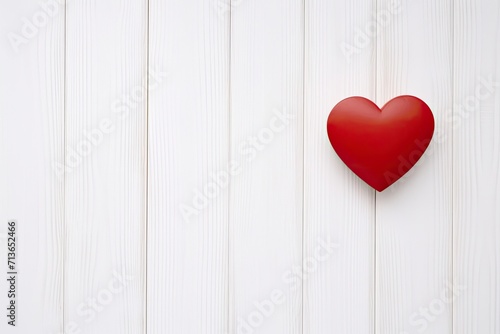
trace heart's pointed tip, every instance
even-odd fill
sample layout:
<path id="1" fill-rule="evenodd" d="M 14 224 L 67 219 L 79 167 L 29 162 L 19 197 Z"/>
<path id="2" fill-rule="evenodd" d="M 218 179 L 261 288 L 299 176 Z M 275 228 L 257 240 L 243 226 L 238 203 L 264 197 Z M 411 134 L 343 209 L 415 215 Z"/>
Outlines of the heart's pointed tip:
<path id="1" fill-rule="evenodd" d="M 390 186 L 382 186 L 384 187 L 376 186 L 372 186 L 372 188 L 376 190 L 376 191 L 380 193 L 382 192 Z"/>

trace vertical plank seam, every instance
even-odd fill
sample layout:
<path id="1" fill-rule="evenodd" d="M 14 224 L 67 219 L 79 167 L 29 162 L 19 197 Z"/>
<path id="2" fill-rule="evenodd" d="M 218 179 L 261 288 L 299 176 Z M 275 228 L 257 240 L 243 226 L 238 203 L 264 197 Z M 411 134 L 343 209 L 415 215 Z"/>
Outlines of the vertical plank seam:
<path id="1" fill-rule="evenodd" d="M 148 271 L 149 247 L 148 243 L 149 239 L 149 113 L 150 91 L 149 87 L 150 45 L 150 0 L 147 0 L 146 17 L 147 21 L 146 26 L 146 101 L 145 106 L 146 110 L 145 121 L 146 121 L 145 128 L 146 131 L 145 136 L 146 147 L 145 182 L 145 225 L 144 238 L 145 242 L 144 249 L 144 275 L 143 273 L 144 281 L 143 285 L 144 289 L 144 333 L 148 334 L 148 302 L 149 298 L 148 279 Z"/>
<path id="2" fill-rule="evenodd" d="M 374 334 L 378 333 L 377 332 L 377 290 L 378 292 L 377 283 L 377 193 L 374 189 L 374 216 L 373 223 L 374 221 L 373 232 L 373 245 L 374 249 L 373 262 L 373 316 L 373 330 Z M 378 100 L 378 54 L 379 32 L 379 27 L 380 26 L 376 25 L 375 44 L 374 42 L 375 48 L 374 52 L 375 54 L 375 69 L 374 74 L 375 94 L 375 100 Z M 375 0 L 375 14 L 377 20 L 378 6 L 378 0 Z"/>
<path id="3" fill-rule="evenodd" d="M 65 303 L 66 281 L 66 247 L 67 235 L 66 212 L 66 179 L 67 175 L 66 170 L 66 165 L 67 159 L 66 155 L 67 119 L 66 115 L 67 105 L 67 32 L 67 0 L 64 3 L 64 31 L 63 74 L 63 136 L 63 188 L 62 231 L 62 244 L 63 242 L 62 251 L 62 332 L 65 332 L 65 325 L 66 307 Z"/>
<path id="4" fill-rule="evenodd" d="M 377 332 L 377 290 L 378 292 L 377 283 L 377 193 L 374 189 L 374 216 L 373 223 L 374 221 L 373 232 L 373 247 L 374 251 L 373 260 L 373 323 L 373 330 L 374 334 L 378 333 Z M 375 48 L 374 52 L 375 56 L 375 71 L 373 71 L 375 78 L 374 77 L 375 92 L 374 96 L 376 101 L 378 100 L 378 62 L 379 26 L 375 24 L 375 42 L 374 44 Z M 378 0 L 374 0 L 375 10 L 375 19 L 378 20 Z"/>
<path id="5" fill-rule="evenodd" d="M 231 108 L 232 98 L 232 40 L 232 0 L 229 1 L 229 19 L 228 26 L 229 24 L 228 57 L 228 115 L 227 125 L 228 147 L 227 157 L 228 159 L 228 168 L 231 164 L 232 150 L 232 131 L 231 127 L 232 123 L 232 112 Z M 231 188 L 232 178 L 230 177 L 228 182 L 227 205 L 227 274 L 226 272 L 227 280 L 227 316 L 226 323 L 227 321 L 227 332 L 231 334 L 231 292 L 231 277 L 232 279 L 231 270 L 231 228 L 230 230 L 231 225 L 230 221 L 231 215 Z"/>
<path id="6" fill-rule="evenodd" d="M 301 223 L 302 221 L 301 240 L 301 260 L 302 268 L 304 268 L 305 250 L 304 248 L 305 244 L 304 240 L 305 236 L 305 102 L 306 58 L 306 0 L 302 0 L 302 5 L 303 9 L 302 24 L 303 29 L 302 40 L 303 45 L 302 62 L 302 124 L 302 153 L 301 151 L 302 159 L 302 186 L 301 188 L 302 194 Z M 301 289 L 301 333 L 304 334 L 304 321 L 305 323 L 304 314 L 304 287 L 305 285 L 303 281 Z"/>
<path id="7" fill-rule="evenodd" d="M 455 258 L 454 249 L 454 216 L 455 194 L 454 188 L 455 172 L 454 163 L 455 132 L 452 126 L 451 129 L 451 175 L 451 189 L 452 193 L 451 200 L 451 266 L 451 277 L 450 277 L 452 289 L 452 293 L 454 293 L 454 284 L 455 280 L 454 275 L 455 269 L 454 262 Z M 455 100 L 455 1 L 450 0 L 452 13 L 451 18 L 451 60 L 452 64 L 451 73 L 451 99 L 452 117 L 454 117 L 455 108 L 454 104 Z M 454 322 L 455 302 L 452 300 L 451 307 L 451 333 L 454 334 Z"/>

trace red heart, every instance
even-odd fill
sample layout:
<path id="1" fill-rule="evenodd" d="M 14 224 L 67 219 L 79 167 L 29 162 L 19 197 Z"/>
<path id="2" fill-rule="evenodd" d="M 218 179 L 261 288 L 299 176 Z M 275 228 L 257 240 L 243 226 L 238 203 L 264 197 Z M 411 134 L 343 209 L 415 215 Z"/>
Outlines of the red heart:
<path id="1" fill-rule="evenodd" d="M 432 138 L 434 130 L 434 120 L 432 112 L 425 102 L 413 96 L 400 96 L 391 100 L 381 109 L 371 101 L 362 97 L 350 97 L 339 102 L 332 110 L 328 118 L 327 125 L 328 136 L 334 149 L 343 162 L 359 177 L 378 191 L 382 191 L 394 183 L 410 170 L 420 158 L 428 146 Z"/>

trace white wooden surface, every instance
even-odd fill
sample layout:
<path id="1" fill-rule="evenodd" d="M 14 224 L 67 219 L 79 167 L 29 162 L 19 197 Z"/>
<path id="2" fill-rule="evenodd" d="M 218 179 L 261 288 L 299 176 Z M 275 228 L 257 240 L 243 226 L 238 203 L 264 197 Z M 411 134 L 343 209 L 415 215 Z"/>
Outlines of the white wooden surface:
<path id="1" fill-rule="evenodd" d="M 149 112 L 148 224 L 147 333 L 226 333 L 228 324 L 228 186 L 218 186 L 212 176 L 228 169 L 229 147 L 229 54 L 230 19 L 228 11 L 220 10 L 207 1 L 161 0 L 150 0 L 149 69 L 166 72 L 165 83 L 150 91 Z M 208 186 L 209 199 L 204 195 Z"/>
<path id="2" fill-rule="evenodd" d="M 302 334 L 347 333 L 361 334 L 468 333 L 492 334 L 500 332 L 500 284 L 499 267 L 500 208 L 500 3 L 489 0 L 401 1 L 381 0 L 165 0 L 75 0 L 66 2 L 0 1 L 0 263 L 6 262 L 6 226 L 9 218 L 19 221 L 18 327 L 8 326 L 2 312 L 0 333 L 150 333 L 183 334 L 298 333 Z M 383 193 L 375 193 L 342 164 L 331 148 L 326 135 L 326 119 L 332 107 L 345 96 L 362 95 L 382 104 L 399 94 L 415 94 L 430 104 L 436 118 L 436 133 L 430 149 L 411 173 Z M 1 309 L 7 303 L 6 267 L 2 264 Z M 31 33 L 15 51 L 11 44 L 13 33 L 22 34 Z M 26 20 L 41 19 L 48 18 L 30 31 Z"/>
<path id="3" fill-rule="evenodd" d="M 432 144 L 414 169 L 395 185 L 381 194 L 376 195 L 376 333 L 413 333 L 420 332 L 446 334 L 452 332 L 452 303 L 442 299 L 442 290 L 447 291 L 449 284 L 453 284 L 451 268 L 452 258 L 452 157 L 451 125 L 447 118 L 452 106 L 452 68 L 453 64 L 452 43 L 452 24 L 453 10 L 451 1 L 418 1 L 404 0 L 394 1 L 378 1 L 378 11 L 388 10 L 392 12 L 387 24 L 379 28 L 377 43 L 377 102 L 381 106 L 395 96 L 407 94 L 421 97 L 433 110 L 435 122 L 435 136 Z"/>
<path id="4" fill-rule="evenodd" d="M 145 288 L 146 140 L 146 108 L 147 2 L 142 0 L 92 1 L 68 2 L 66 17 L 66 164 L 71 169 L 65 172 L 65 241 L 64 324 L 66 332 L 95 333 L 139 333 L 144 329 Z M 76 159 L 74 151 L 83 153 Z"/>
<path id="5" fill-rule="evenodd" d="M 337 246 L 325 261 L 319 261 L 317 269 L 311 272 L 309 279 L 305 281 L 304 298 L 304 333 L 317 334 L 332 332 L 347 333 L 373 333 L 374 325 L 375 211 L 375 191 L 367 186 L 352 173 L 332 151 L 326 132 L 326 120 L 333 106 L 341 100 L 349 96 L 375 97 L 375 39 L 368 44 L 358 45 L 355 32 L 372 18 L 375 7 L 375 1 L 358 0 L 349 2 L 329 1 L 306 1 L 306 46 L 304 132 L 305 141 L 304 164 L 304 264 L 312 258 L 320 240 L 333 242 Z M 356 53 L 350 53 L 350 47 L 358 46 Z"/>
<path id="6" fill-rule="evenodd" d="M 303 78 L 303 3 L 298 0 L 281 0 L 277 1 L 257 0 L 234 5 L 232 9 L 231 44 L 231 159 L 241 164 L 241 173 L 233 177 L 230 189 L 230 305 L 230 333 L 252 331 L 270 334 L 280 332 L 293 334 L 302 332 L 302 285 L 295 282 L 296 278 L 288 273 L 295 265 L 300 267 L 302 256 L 302 188 L 303 166 L 302 152 Z M 249 144 L 254 138 L 257 144 Z M 273 298 L 276 293 L 282 297 Z"/>
<path id="7" fill-rule="evenodd" d="M 57 15 L 42 29 L 31 29 L 28 39 L 22 35 L 23 17 L 30 18 L 41 9 L 37 0 L 18 2 L 0 1 L 0 8 L 0 125 L 0 203 L 1 309 L 0 333 L 57 333 L 62 330 L 63 323 L 64 199 L 64 177 L 59 177 L 54 171 L 54 162 L 64 162 L 64 13 Z M 6 310 L 7 306 L 7 224 L 8 220 L 16 220 L 18 226 L 17 243 L 17 311 L 18 317 L 15 330 L 7 324 Z M 10 43 L 8 36 L 21 43 Z"/>
<path id="8" fill-rule="evenodd" d="M 460 293 L 456 297 L 454 317 L 453 321 L 455 333 L 498 333 L 500 328 L 500 198 L 500 27 L 498 23 L 500 18 L 500 3 L 496 1 L 462 1 L 455 2 L 454 73 L 454 88 L 455 120 L 453 129 L 454 203 L 454 277 Z"/>

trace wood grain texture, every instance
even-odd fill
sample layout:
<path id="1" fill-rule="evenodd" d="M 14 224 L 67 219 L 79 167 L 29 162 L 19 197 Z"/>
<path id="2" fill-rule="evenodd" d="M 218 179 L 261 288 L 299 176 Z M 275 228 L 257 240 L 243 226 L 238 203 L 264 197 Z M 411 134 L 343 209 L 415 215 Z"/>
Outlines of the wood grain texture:
<path id="1" fill-rule="evenodd" d="M 326 122 L 331 109 L 341 100 L 350 96 L 363 96 L 371 99 L 375 97 L 375 53 L 376 39 L 361 41 L 359 34 L 372 19 L 376 8 L 374 0 L 345 1 L 326 1 L 308 0 L 306 4 L 306 60 L 304 134 L 305 138 L 304 169 L 304 265 L 314 254 L 320 240 L 329 240 L 338 246 L 325 261 L 319 261 L 317 270 L 313 271 L 305 282 L 304 299 L 304 333 L 320 334 L 334 331 L 340 333 L 374 333 L 374 288 L 375 192 L 350 171 L 333 151 L 326 133 Z"/>
<path id="2" fill-rule="evenodd" d="M 118 1 L 100 1 L 89 0 L 69 2 L 67 9 L 67 48 L 66 83 L 67 99 L 66 122 L 66 213 L 65 328 L 67 332 L 90 333 L 144 333 L 145 285 L 146 146 L 147 46 L 147 2 L 142 0 Z"/>
<path id="3" fill-rule="evenodd" d="M 455 2 L 454 45 L 455 62 L 454 67 L 454 158 L 454 276 L 456 284 L 456 297 L 454 305 L 454 333 L 460 334 L 471 333 L 496 333 L 500 332 L 500 230 L 500 70 L 499 62 L 500 50 L 500 2 L 484 0 L 478 1 L 461 0 Z"/>
<path id="4" fill-rule="evenodd" d="M 452 149 L 450 116 L 452 109 L 452 1 L 431 1 L 385 0 L 378 2 L 377 12 L 389 11 L 389 19 L 379 25 L 377 43 L 377 102 L 381 106 L 395 96 L 406 94 L 418 96 L 429 105 L 434 114 L 436 128 L 432 144 L 413 170 L 391 187 L 382 193 L 377 193 L 376 204 L 376 333 L 415 333 L 419 332 L 444 334 L 452 332 L 450 294 L 452 255 Z M 412 157 L 401 157 L 401 168 L 405 168 L 404 160 Z"/>
<path id="5" fill-rule="evenodd" d="M 54 333 L 62 331 L 63 319 L 63 210 L 64 178 L 55 173 L 54 164 L 64 160 L 64 13 L 60 13 L 36 26 L 29 31 L 23 18 L 30 22 L 43 13 L 38 1 L 8 2 L 3 0 L 0 4 L 0 121 L 0 250 L 2 275 L 0 287 L 2 311 L 0 333 Z M 18 275 L 16 293 L 17 318 L 16 327 L 8 326 L 6 314 L 8 285 L 6 281 L 7 261 L 7 224 L 8 220 L 17 220 L 17 269 Z"/>
<path id="6" fill-rule="evenodd" d="M 147 323 L 148 333 L 168 334 L 211 333 L 226 333 L 228 321 L 228 178 L 220 175 L 228 170 L 229 142 L 229 36 L 230 22 L 229 11 L 212 1 L 150 0 L 150 70 L 157 69 L 168 73 L 165 84 L 150 90 L 149 127 L 148 255 L 148 300 Z"/>
<path id="7" fill-rule="evenodd" d="M 239 171 L 232 179 L 230 191 L 230 333 L 243 333 L 251 331 L 262 333 L 302 333 L 302 289 L 295 276 L 289 272 L 302 265 L 302 188 L 303 158 L 302 154 L 303 138 L 303 37 L 304 33 L 303 2 L 296 0 L 253 0 L 233 2 L 232 10 L 231 53 L 231 161 L 238 163 Z"/>
<path id="8" fill-rule="evenodd" d="M 43 12 L 37 1 L 9 2 L 0 3 L 0 33 L 2 37 L 0 44 L 0 157 L 0 188 L 3 192 L 0 196 L 0 255 L 2 259 L 2 281 L 1 288 L 2 318 L 0 329 L 1 333 L 55 333 L 63 328 L 63 209 L 64 179 L 55 172 L 54 163 L 64 161 L 64 13 L 59 13 L 29 31 L 23 18 L 32 23 L 33 16 L 39 17 Z M 18 275 L 16 296 L 17 316 L 16 327 L 7 325 L 6 313 L 8 288 L 5 276 L 7 261 L 7 222 L 12 219 L 17 220 L 17 269 Z"/>

